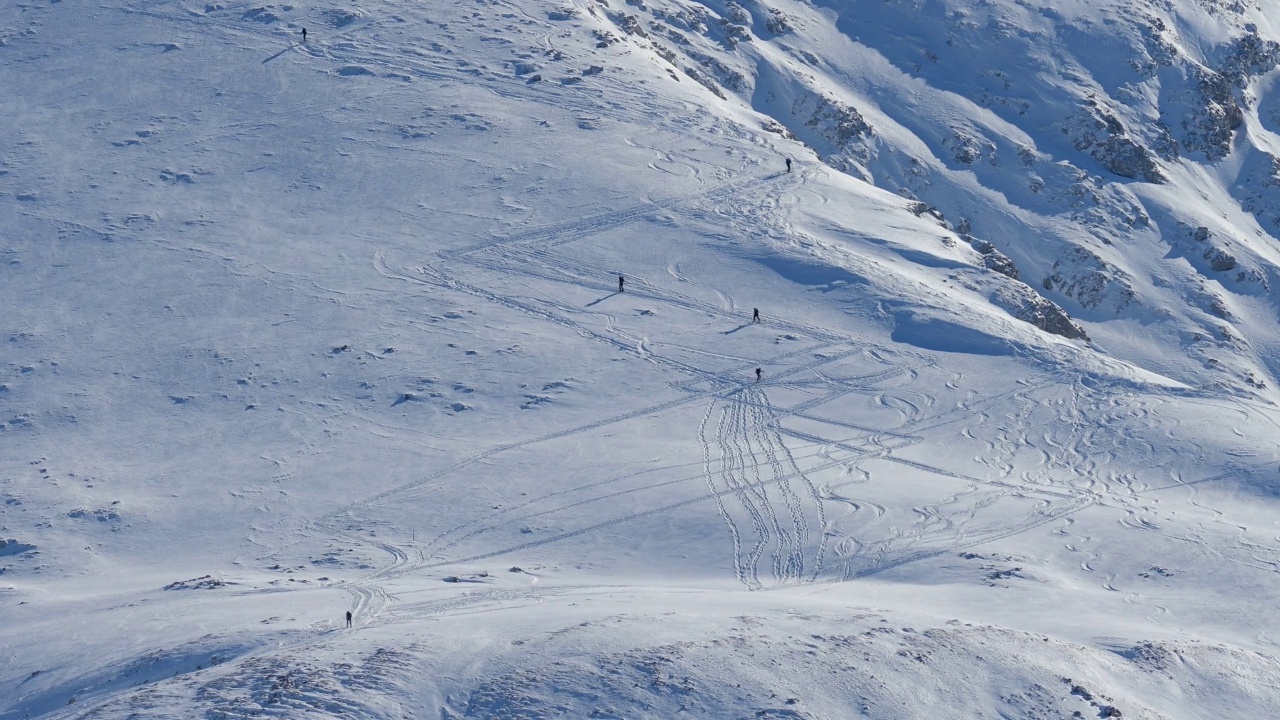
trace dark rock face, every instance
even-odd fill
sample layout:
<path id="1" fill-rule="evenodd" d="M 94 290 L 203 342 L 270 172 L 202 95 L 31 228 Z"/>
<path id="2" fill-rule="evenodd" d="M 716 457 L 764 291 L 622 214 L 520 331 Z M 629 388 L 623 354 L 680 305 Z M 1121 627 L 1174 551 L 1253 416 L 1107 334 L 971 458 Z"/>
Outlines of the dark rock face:
<path id="1" fill-rule="evenodd" d="M 1117 315 L 1135 301 L 1136 293 L 1128 283 L 1126 274 L 1094 253 L 1082 247 L 1075 247 L 1054 263 L 1052 274 L 1044 279 L 1043 286 L 1048 290 L 1056 290 L 1075 300 L 1087 309 L 1094 310 L 1110 303 Z"/>
<path id="2" fill-rule="evenodd" d="M 782 35 L 793 31 L 790 18 L 779 9 L 769 8 L 769 15 L 766 19 L 766 27 L 768 31 L 776 35 Z"/>
<path id="3" fill-rule="evenodd" d="M 1199 95 L 1196 109 L 1180 123 L 1184 133 L 1180 144 L 1186 151 L 1203 153 L 1208 161 L 1219 161 L 1229 153 L 1234 132 L 1243 123 L 1243 113 L 1235 101 L 1232 84 L 1221 74 L 1205 69 L 1196 68 L 1194 73 L 1197 77 L 1196 90 Z"/>
<path id="4" fill-rule="evenodd" d="M 1237 88 L 1244 88 L 1251 77 L 1268 72 L 1280 64 L 1280 43 L 1263 39 L 1254 31 L 1234 39 L 1225 53 L 1220 72 L 1226 78 Z"/>
<path id="5" fill-rule="evenodd" d="M 855 108 L 830 98 L 815 95 L 796 101 L 792 113 L 798 117 L 806 117 L 804 124 L 816 130 L 832 143 L 842 146 L 870 136 L 872 132 L 872 127 Z"/>
<path id="6" fill-rule="evenodd" d="M 1055 304 L 1043 298 L 1039 298 L 1041 302 L 1029 305 L 1025 313 L 1018 318 L 1034 325 L 1047 332 L 1072 339 L 1089 339 L 1083 328 L 1071 320 L 1064 310 Z"/>
<path id="7" fill-rule="evenodd" d="M 1009 279 L 993 283 L 994 289 L 990 296 L 992 301 L 1015 318 L 1031 324 L 1047 332 L 1072 339 L 1088 339 L 1085 330 L 1073 321 L 1062 307 L 1040 295 L 1031 287 L 1020 280 L 1018 271 L 1012 259 L 1002 253 L 991 243 L 963 233 L 960 237 L 969 243 L 982 257 L 984 267 Z M 967 228 L 969 223 L 961 223 Z"/>
<path id="8" fill-rule="evenodd" d="M 1255 32 L 1236 38 L 1223 51 L 1220 66 L 1215 70 L 1197 66 L 1190 67 L 1189 75 L 1197 95 L 1194 110 L 1179 123 L 1184 132 L 1181 142 L 1183 149 L 1192 152 L 1201 152 L 1210 161 L 1220 160 L 1230 152 L 1233 133 L 1243 124 L 1244 114 L 1237 99 L 1237 91 L 1244 89 L 1251 78 L 1270 71 L 1280 63 L 1280 43 L 1261 39 Z"/>
<path id="9" fill-rule="evenodd" d="M 983 256 L 983 263 L 985 267 L 1015 280 L 1020 280 L 1019 273 L 1012 259 L 1002 253 L 990 242 L 967 236 L 961 236 L 968 241 L 973 248 Z"/>
<path id="10" fill-rule="evenodd" d="M 1164 183 L 1166 179 L 1151 153 L 1144 147 L 1126 135 L 1110 135 L 1105 142 L 1096 147 L 1092 155 L 1110 171 L 1119 176 L 1131 179 L 1140 179 L 1154 183 Z"/>
<path id="11" fill-rule="evenodd" d="M 1209 261 L 1211 269 L 1218 272 L 1223 272 L 1233 270 L 1237 265 L 1237 260 L 1232 254 L 1220 248 L 1211 247 L 1204 252 L 1205 259 Z"/>
<path id="12" fill-rule="evenodd" d="M 1129 179 L 1140 179 L 1147 182 L 1164 183 L 1167 179 L 1161 171 L 1154 155 L 1150 150 L 1129 134 L 1121 120 L 1094 98 L 1089 98 L 1081 116 L 1069 119 L 1062 125 L 1062 131 L 1069 135 L 1076 150 L 1086 151 L 1105 168 L 1115 175 Z"/>
<path id="13" fill-rule="evenodd" d="M 1002 292 L 998 298 L 1010 314 L 1022 321 L 1027 322 L 1047 332 L 1071 339 L 1088 339 L 1085 330 L 1073 321 L 1061 307 L 1049 300 L 1037 294 L 1024 284 L 1020 290 Z"/>

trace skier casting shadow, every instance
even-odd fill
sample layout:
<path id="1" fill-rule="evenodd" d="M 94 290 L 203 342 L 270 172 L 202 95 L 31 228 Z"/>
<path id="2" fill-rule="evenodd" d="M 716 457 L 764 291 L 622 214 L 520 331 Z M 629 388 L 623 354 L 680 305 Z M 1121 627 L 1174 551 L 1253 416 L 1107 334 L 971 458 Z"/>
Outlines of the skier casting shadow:
<path id="1" fill-rule="evenodd" d="M 291 44 L 278 52 L 262 61 L 264 65 L 278 58 L 290 50 L 298 46 Z"/>
<path id="2" fill-rule="evenodd" d="M 591 307 L 619 294 L 624 293 L 625 277 L 620 275 L 618 278 L 618 290 L 614 293 L 600 298 L 587 304 L 585 307 Z"/>
<path id="3" fill-rule="evenodd" d="M 753 324 L 757 324 L 762 322 L 758 308 L 753 308 L 752 320 L 750 322 L 741 324 L 737 327 L 730 330 L 724 331 L 724 335 L 733 334 Z"/>

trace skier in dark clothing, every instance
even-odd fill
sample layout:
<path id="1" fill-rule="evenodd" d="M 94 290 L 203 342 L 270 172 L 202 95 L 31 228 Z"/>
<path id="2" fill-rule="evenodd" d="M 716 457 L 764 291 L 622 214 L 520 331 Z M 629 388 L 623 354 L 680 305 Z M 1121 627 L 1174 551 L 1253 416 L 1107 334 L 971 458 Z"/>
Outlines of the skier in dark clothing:
<path id="1" fill-rule="evenodd" d="M 618 292 L 624 292 L 624 286 L 625 278 L 620 275 L 618 279 Z"/>
<path id="2" fill-rule="evenodd" d="M 307 31 L 305 27 L 301 29 L 302 42 L 305 43 L 306 41 L 307 35 Z"/>
<path id="3" fill-rule="evenodd" d="M 762 376 L 762 369 L 758 367 L 755 370 L 756 377 L 756 381 L 759 382 Z"/>
<path id="4" fill-rule="evenodd" d="M 352 622 L 353 616 L 351 611 L 346 611 L 345 616 L 347 629 L 352 627 Z"/>
<path id="5" fill-rule="evenodd" d="M 792 161 L 789 157 L 785 159 L 786 165 L 786 172 L 791 174 L 792 168 Z"/>
<path id="6" fill-rule="evenodd" d="M 753 308 L 753 316 L 752 323 L 757 323 L 761 322 L 758 308 Z"/>

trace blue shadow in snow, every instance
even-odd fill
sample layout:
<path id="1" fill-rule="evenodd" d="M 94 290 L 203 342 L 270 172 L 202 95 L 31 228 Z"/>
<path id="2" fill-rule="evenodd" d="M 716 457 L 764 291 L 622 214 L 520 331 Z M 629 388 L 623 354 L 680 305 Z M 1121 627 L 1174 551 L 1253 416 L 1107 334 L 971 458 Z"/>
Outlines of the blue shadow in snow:
<path id="1" fill-rule="evenodd" d="M 585 307 L 592 307 L 603 302 L 604 301 L 615 296 L 622 294 L 622 292 L 615 292 L 588 303 Z"/>
<path id="2" fill-rule="evenodd" d="M 770 255 L 754 258 L 759 262 L 787 280 L 826 292 L 840 289 L 853 285 L 869 285 L 866 279 L 842 267 L 816 262 L 806 262 L 800 259 L 779 255 Z"/>
<path id="3" fill-rule="evenodd" d="M 294 43 L 289 45 L 274 55 L 269 57 L 261 62 L 262 64 L 266 64 L 276 59 L 295 47 Z"/>
<path id="4" fill-rule="evenodd" d="M 895 313 L 895 327 L 891 335 L 893 341 L 928 350 L 992 356 L 1012 355 L 1013 349 L 1007 340 L 976 329 L 936 317 L 909 312 Z"/>

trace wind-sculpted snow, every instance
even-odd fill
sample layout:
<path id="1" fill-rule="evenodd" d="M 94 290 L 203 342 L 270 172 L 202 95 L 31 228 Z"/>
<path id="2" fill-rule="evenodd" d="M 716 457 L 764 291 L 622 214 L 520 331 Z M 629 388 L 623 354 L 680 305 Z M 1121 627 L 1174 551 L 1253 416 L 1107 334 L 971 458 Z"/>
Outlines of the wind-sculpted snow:
<path id="1" fill-rule="evenodd" d="M 1116 3 L 587 0 L 336 4 L 111 0 L 88 9 L 69 2 L 0 4 L 0 467 L 0 718 L 421 718 L 1268 717 L 1280 703 L 1276 595 L 1280 565 L 1276 318 L 1280 44 L 1274 3 Z"/>
<path id="2" fill-rule="evenodd" d="M 127 710 L 137 717 L 168 717 L 178 702 L 208 718 L 395 716 L 419 714 L 451 718 L 660 717 L 672 716 L 793 718 L 939 716 L 968 717 L 997 713 L 1012 717 L 1162 717 L 1179 712 L 1167 689 L 1176 686 L 1198 701 L 1219 697 L 1214 688 L 1230 688 L 1231 703 L 1215 707 L 1245 716 L 1264 715 L 1275 701 L 1276 662 L 1218 646 L 1164 640 L 1091 648 L 1042 635 L 956 621 L 939 624 L 922 617 L 889 618 L 881 612 L 784 611 L 754 602 L 708 627 L 656 627 L 633 611 L 639 603 L 622 599 L 623 612 L 584 611 L 573 623 L 546 623 L 527 602 L 511 609 L 529 623 L 480 682 L 464 687 L 456 677 L 466 661 L 428 653 L 418 642 L 361 650 L 341 641 L 286 654 L 268 653 L 232 667 L 217 664 L 201 672 L 158 681 L 78 715 L 103 718 Z M 652 638 L 644 646 L 628 647 L 643 633 Z M 569 598 L 551 597 L 552 606 L 565 606 Z"/>

